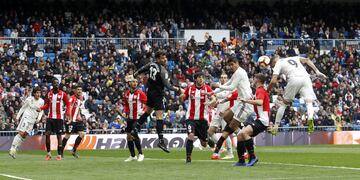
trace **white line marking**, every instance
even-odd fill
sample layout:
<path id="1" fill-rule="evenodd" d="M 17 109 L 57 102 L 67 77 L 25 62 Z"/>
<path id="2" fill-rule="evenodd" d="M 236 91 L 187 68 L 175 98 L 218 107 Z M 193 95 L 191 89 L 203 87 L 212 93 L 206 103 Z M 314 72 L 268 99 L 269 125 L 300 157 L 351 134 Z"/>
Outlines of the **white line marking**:
<path id="1" fill-rule="evenodd" d="M 10 175 L 6 174 L 1 174 L 0 172 L 0 176 L 3 176 L 15 179 L 24 180 L 31 180 L 33 179 L 24 178 Z"/>
<path id="2" fill-rule="evenodd" d="M 290 166 L 307 167 L 319 168 L 334 169 L 340 169 L 351 170 L 360 171 L 360 168 L 356 168 L 340 166 L 323 166 L 319 165 L 303 164 L 282 163 L 270 162 L 261 162 L 260 160 L 259 164 L 279 165 L 286 166 Z M 227 163 L 231 163 L 231 161 L 217 160 L 194 160 L 192 161 L 205 162 L 212 162 Z M 145 158 L 145 160 L 160 160 L 177 161 L 184 161 L 185 163 L 185 159 L 168 159 L 150 158 Z"/>

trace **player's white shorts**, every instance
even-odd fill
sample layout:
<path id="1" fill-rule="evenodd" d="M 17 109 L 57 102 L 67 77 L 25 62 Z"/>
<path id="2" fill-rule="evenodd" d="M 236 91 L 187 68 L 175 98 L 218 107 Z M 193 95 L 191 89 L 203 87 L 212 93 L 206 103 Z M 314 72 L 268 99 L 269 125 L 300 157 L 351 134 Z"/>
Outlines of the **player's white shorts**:
<path id="1" fill-rule="evenodd" d="M 28 134 L 31 133 L 32 130 L 36 120 L 31 120 L 31 119 L 26 117 L 22 117 L 20 122 L 17 128 L 17 131 L 27 132 Z"/>
<path id="2" fill-rule="evenodd" d="M 241 102 L 237 101 L 235 101 L 234 105 L 231 109 L 234 114 L 234 119 L 242 123 L 246 121 L 249 116 L 254 112 L 253 107 L 253 105 L 246 103 L 245 104 Z"/>
<path id="3" fill-rule="evenodd" d="M 225 102 L 227 103 L 219 104 L 218 105 L 216 109 L 215 116 L 212 117 L 214 117 L 210 123 L 210 127 L 211 126 L 219 128 L 221 124 L 222 129 L 223 128 L 224 128 L 226 124 L 226 123 L 223 118 L 220 114 L 224 113 L 228 108 L 229 108 L 230 104 L 229 102 Z"/>
<path id="4" fill-rule="evenodd" d="M 210 127 L 215 127 L 219 128 L 221 124 L 221 126 L 222 130 L 226 125 L 226 123 L 220 115 L 220 113 L 216 112 L 216 114 L 210 123 Z"/>
<path id="5" fill-rule="evenodd" d="M 316 98 L 316 96 L 313 89 L 311 79 L 308 77 L 291 77 L 288 81 L 286 88 L 285 86 L 284 99 L 287 100 L 291 100 L 295 98 L 296 94 L 300 93 L 301 98 L 305 99 L 311 99 L 315 100 Z"/>

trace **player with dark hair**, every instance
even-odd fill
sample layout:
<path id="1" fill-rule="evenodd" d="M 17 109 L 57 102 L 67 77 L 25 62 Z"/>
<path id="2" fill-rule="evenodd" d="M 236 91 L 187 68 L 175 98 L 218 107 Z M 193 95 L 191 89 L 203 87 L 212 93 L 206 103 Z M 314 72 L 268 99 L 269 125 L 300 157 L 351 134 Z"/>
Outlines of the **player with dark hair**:
<path id="1" fill-rule="evenodd" d="M 55 78 L 53 81 L 52 85 L 53 87 L 48 94 L 47 97 L 45 105 L 44 105 L 37 109 L 38 113 L 42 110 L 44 110 L 49 109 L 47 122 L 46 123 L 46 133 L 45 131 L 46 139 L 46 149 L 47 151 L 46 160 L 50 160 L 51 159 L 50 138 L 51 133 L 55 133 L 57 135 L 58 145 L 57 149 L 58 153 L 57 157 L 56 158 L 57 160 L 61 160 L 62 145 L 61 140 L 61 136 L 63 131 L 64 117 L 64 106 L 68 106 L 67 105 L 69 101 L 68 95 L 66 93 L 59 89 L 59 80 Z"/>
<path id="2" fill-rule="evenodd" d="M 129 158 L 125 160 L 125 162 L 134 161 L 136 160 L 140 162 L 144 160 L 144 156 L 142 150 L 140 139 L 136 130 L 134 126 L 136 122 L 144 112 L 145 111 L 144 107 L 147 101 L 147 97 L 145 93 L 140 89 L 137 88 L 138 82 L 137 84 L 137 79 L 132 76 L 125 80 L 128 82 L 129 86 L 129 90 L 125 92 L 124 97 L 124 110 L 126 118 L 127 125 L 125 130 L 127 134 L 127 142 L 130 153 L 130 154 Z M 134 144 L 137 149 L 139 154 L 138 153 L 138 157 L 136 157 L 135 153 Z"/>
<path id="3" fill-rule="evenodd" d="M 63 152 L 68 140 L 69 139 L 71 134 L 75 133 L 79 134 L 75 141 L 75 143 L 72 150 L 71 149 L 71 153 L 75 158 L 79 158 L 78 153 L 77 155 L 76 151 L 79 145 L 84 137 L 86 133 L 84 132 L 85 128 L 85 125 L 81 117 L 81 106 L 83 105 L 84 101 L 82 93 L 82 87 L 77 85 L 76 84 L 73 88 L 75 94 L 71 96 L 68 104 L 66 110 L 65 132 L 65 136 L 62 141 L 62 150 L 61 154 L 63 158 Z"/>
<path id="4" fill-rule="evenodd" d="M 327 76 L 320 72 L 309 58 L 305 58 L 297 56 L 293 57 L 281 58 L 277 55 L 274 55 L 271 59 L 270 64 L 273 69 L 273 73 L 272 78 L 267 89 L 268 92 L 271 92 L 272 88 L 277 82 L 280 75 L 285 74 L 287 83 L 284 94 L 281 100 L 277 102 L 278 108 L 276 115 L 275 122 L 274 126 L 271 131 L 273 135 L 276 135 L 281 120 L 283 116 L 284 112 L 286 108 L 292 101 L 295 96 L 299 93 L 301 97 L 305 100 L 306 104 L 308 119 L 308 134 L 312 133 L 314 130 L 314 112 L 313 101 L 316 100 L 316 96 L 314 92 L 312 82 L 309 74 L 303 65 L 304 63 L 311 68 L 315 72 L 317 76 L 323 78 L 327 78 Z"/>
<path id="5" fill-rule="evenodd" d="M 253 122 L 248 124 L 238 133 L 237 138 L 238 142 L 237 143 L 238 162 L 233 165 L 235 166 L 252 166 L 258 162 L 258 158 L 255 156 L 254 149 L 254 143 L 252 137 L 256 136 L 267 129 L 269 125 L 270 115 L 270 100 L 269 95 L 264 87 L 264 83 L 266 80 L 266 76 L 260 73 L 255 75 L 254 82 L 256 89 L 256 95 L 255 99 L 248 99 L 240 98 L 241 102 L 253 105 L 256 115 L 256 120 Z M 248 151 L 249 159 L 248 165 L 245 162 L 245 157 L 244 155 L 246 150 Z"/>
<path id="6" fill-rule="evenodd" d="M 40 121 L 43 114 L 43 111 L 37 112 L 36 110 L 40 107 L 44 105 L 44 101 L 41 97 L 41 88 L 38 86 L 34 88 L 32 92 L 32 96 L 28 97 L 25 101 L 23 105 L 17 114 L 16 118 L 17 120 L 21 119 L 17 128 L 18 132 L 18 134 L 14 137 L 9 154 L 11 157 L 15 159 L 16 152 L 17 150 L 21 145 L 27 136 L 33 129 L 34 123 Z"/>
<path id="7" fill-rule="evenodd" d="M 221 158 L 219 152 L 221 148 L 223 143 L 228 136 L 242 127 L 242 123 L 246 121 L 253 111 L 253 107 L 249 104 L 242 103 L 236 100 L 233 107 L 228 110 L 224 112 L 224 119 L 227 124 L 224 129 L 221 136 L 218 141 L 211 159 L 217 160 Z M 234 73 L 231 77 L 229 81 L 228 81 L 223 85 L 216 84 L 212 84 L 212 88 L 213 87 L 218 89 L 214 91 L 216 95 L 217 94 L 222 91 L 232 91 L 237 89 L 238 95 L 239 98 L 250 99 L 252 96 L 252 91 L 250 86 L 250 82 L 246 71 L 242 68 L 241 68 L 239 64 L 239 60 L 234 57 L 229 57 L 228 62 L 227 62 L 231 69 Z"/>
<path id="8" fill-rule="evenodd" d="M 164 100 L 165 102 L 164 95 L 164 87 L 170 90 L 180 93 L 183 91 L 181 88 L 170 85 L 168 72 L 165 67 L 167 62 L 166 53 L 163 51 L 159 51 L 155 53 L 156 62 L 152 62 L 144 66 L 134 73 L 134 77 L 138 76 L 137 75 L 145 72 L 149 74 L 149 77 L 147 85 L 148 89 L 147 94 L 148 100 L 146 104 L 146 110 L 144 114 L 139 118 L 137 124 L 138 130 L 142 124 L 146 121 L 148 116 L 155 110 L 156 120 L 156 130 L 159 138 L 159 142 L 157 146 L 164 151 L 169 153 L 167 146 L 163 138 L 163 122 Z"/>
<path id="9" fill-rule="evenodd" d="M 194 74 L 195 84 L 188 86 L 185 91 L 180 97 L 180 101 L 189 100 L 189 106 L 187 110 L 186 117 L 186 123 L 187 131 L 188 135 L 186 143 L 186 163 L 191 163 L 191 156 L 193 148 L 193 143 L 195 140 L 195 135 L 199 138 L 202 146 L 206 148 L 207 144 L 208 116 L 209 110 L 208 105 L 216 103 L 216 98 L 210 86 L 205 84 L 204 74 L 202 72 L 198 72 Z"/>

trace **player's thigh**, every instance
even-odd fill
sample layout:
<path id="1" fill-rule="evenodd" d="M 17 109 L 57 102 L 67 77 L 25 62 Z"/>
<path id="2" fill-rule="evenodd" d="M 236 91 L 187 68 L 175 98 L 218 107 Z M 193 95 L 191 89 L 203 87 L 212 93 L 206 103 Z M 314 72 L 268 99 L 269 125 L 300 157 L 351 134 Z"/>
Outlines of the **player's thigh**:
<path id="1" fill-rule="evenodd" d="M 186 127 L 188 136 L 190 134 L 195 134 L 196 130 L 195 132 L 195 128 L 196 124 L 195 126 L 195 121 L 191 120 L 186 120 Z"/>
<path id="2" fill-rule="evenodd" d="M 260 120 L 255 120 L 255 121 L 247 126 L 247 127 L 251 126 L 252 130 L 252 133 L 248 135 L 252 136 L 250 137 L 254 137 L 256 136 L 262 132 L 263 132 L 267 129 L 267 125 L 266 127 Z M 250 131 L 251 130 L 247 131 L 250 132 Z"/>
<path id="3" fill-rule="evenodd" d="M 23 117 L 20 122 L 17 128 L 17 130 L 21 132 L 25 132 L 29 134 L 33 129 L 33 128 L 35 121 L 25 117 Z"/>
<path id="4" fill-rule="evenodd" d="M 53 130 L 55 131 L 52 131 L 58 135 L 63 133 L 64 129 L 64 121 L 61 119 L 53 119 L 53 123 L 54 125 Z"/>
<path id="5" fill-rule="evenodd" d="M 210 123 L 210 127 L 212 127 L 219 128 L 221 124 L 221 119 L 223 118 L 219 117 L 221 116 L 217 114 L 212 120 Z"/>
<path id="6" fill-rule="evenodd" d="M 234 112 L 232 108 L 228 109 L 223 113 L 223 118 L 226 123 L 229 123 L 232 119 L 234 115 Z"/>
<path id="7" fill-rule="evenodd" d="M 165 108 L 165 100 L 163 95 L 161 93 L 163 92 L 148 92 L 148 99 L 146 104 L 147 106 L 152 108 L 156 111 L 157 110 L 164 110 Z"/>
<path id="8" fill-rule="evenodd" d="M 55 132 L 54 127 L 55 129 L 54 125 L 55 127 L 54 121 L 56 120 L 49 118 L 46 120 L 46 132 L 53 133 Z"/>
<path id="9" fill-rule="evenodd" d="M 202 142 L 206 142 L 207 140 L 208 135 L 207 137 L 208 124 L 207 121 L 197 121 L 196 124 L 195 129 L 196 127 L 195 132 L 196 132 L 195 134 Z"/>
<path id="10" fill-rule="evenodd" d="M 300 92 L 299 92 L 301 97 L 306 100 L 315 100 L 316 98 L 316 96 L 313 89 L 312 83 L 309 77 L 308 79 L 304 79 L 303 85 L 300 90 Z"/>
<path id="11" fill-rule="evenodd" d="M 299 93 L 300 90 L 302 86 L 302 80 L 298 78 L 292 78 L 294 79 L 290 79 L 287 84 L 284 91 L 284 97 L 283 95 L 284 100 L 290 100 L 290 101 L 295 97 L 297 93 Z"/>
<path id="12" fill-rule="evenodd" d="M 233 118 L 237 121 L 241 123 L 247 122 L 246 121 L 253 111 L 253 106 L 249 104 L 245 104 L 241 103 L 238 107 L 237 109 L 232 109 L 235 111 L 234 114 Z"/>
<path id="13" fill-rule="evenodd" d="M 134 120 L 129 119 L 125 122 L 127 122 L 127 127 L 126 125 L 125 132 L 127 133 L 131 133 L 134 129 Z"/>
<path id="14" fill-rule="evenodd" d="M 75 122 L 73 126 L 73 130 L 72 133 L 79 133 L 85 131 L 85 124 L 82 122 Z"/>

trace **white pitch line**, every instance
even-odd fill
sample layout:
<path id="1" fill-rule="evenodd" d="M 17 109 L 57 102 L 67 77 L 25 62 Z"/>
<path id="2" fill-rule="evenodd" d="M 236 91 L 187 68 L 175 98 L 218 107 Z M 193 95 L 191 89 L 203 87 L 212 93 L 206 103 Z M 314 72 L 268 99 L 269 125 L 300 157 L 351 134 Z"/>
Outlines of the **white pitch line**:
<path id="1" fill-rule="evenodd" d="M 0 173 L 0 176 L 3 176 L 15 179 L 24 180 L 31 180 L 33 179 L 24 178 L 10 175 L 6 174 L 4 174 Z"/>
<path id="2" fill-rule="evenodd" d="M 304 164 L 300 164 L 284 163 L 266 162 L 261 162 L 261 161 L 258 163 L 263 164 L 275 165 L 290 166 L 307 167 L 319 168 L 334 169 L 340 169 L 351 170 L 360 171 L 360 168 L 356 168 L 340 166 L 324 166 L 318 165 Z M 212 160 L 194 160 L 192 161 L 205 162 L 212 162 L 227 163 L 231 163 L 231 161 Z M 150 158 L 145 158 L 145 160 L 160 160 L 177 161 L 185 161 L 185 159 L 168 159 Z"/>

